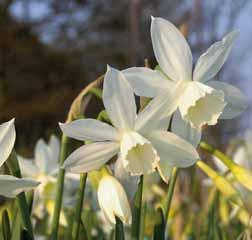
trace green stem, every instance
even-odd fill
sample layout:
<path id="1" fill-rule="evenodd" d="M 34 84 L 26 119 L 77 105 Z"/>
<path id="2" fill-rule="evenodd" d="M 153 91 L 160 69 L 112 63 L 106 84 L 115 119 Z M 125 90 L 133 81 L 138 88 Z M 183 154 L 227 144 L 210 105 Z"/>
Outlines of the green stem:
<path id="1" fill-rule="evenodd" d="M 116 218 L 115 233 L 115 240 L 123 240 L 125 239 L 124 234 L 124 229 L 122 221 L 117 217 Z"/>
<path id="2" fill-rule="evenodd" d="M 56 240 L 57 238 L 59 224 L 59 220 L 62 202 L 63 194 L 64 181 L 65 171 L 62 167 L 63 163 L 67 156 L 69 139 L 66 135 L 63 134 L 62 136 L 61 143 L 61 149 L 59 166 L 59 170 L 57 180 L 56 194 L 55 203 L 52 221 L 51 236 L 51 240 Z"/>
<path id="3" fill-rule="evenodd" d="M 143 183 L 144 176 L 142 175 L 141 174 L 140 179 L 138 186 L 138 189 L 135 195 L 134 202 L 133 217 L 132 222 L 132 226 L 131 239 L 134 240 L 138 240 L 140 239 L 141 225 L 142 204 Z"/>
<path id="4" fill-rule="evenodd" d="M 83 203 L 84 196 L 85 192 L 85 188 L 87 176 L 87 173 L 84 173 L 80 175 L 80 182 L 79 189 L 77 195 L 77 203 L 75 211 L 74 219 L 73 223 L 72 236 L 72 240 L 77 240 L 79 235 L 80 224 L 81 220 L 81 215 Z"/>
<path id="5" fill-rule="evenodd" d="M 24 191 L 23 193 L 18 194 L 16 200 L 17 198 L 17 204 L 20 212 L 22 224 L 24 229 L 26 230 L 29 235 L 30 240 L 31 239 L 34 239 L 33 234 L 32 223 L 31 223 L 29 207 L 27 201 Z M 7 166 L 8 166 L 9 170 L 15 177 L 22 178 L 21 173 L 16 155 L 15 151 L 14 150 L 11 154 L 9 161 L 6 162 Z"/>
<path id="6" fill-rule="evenodd" d="M 167 224 L 170 209 L 173 195 L 175 187 L 176 179 L 177 181 L 178 169 L 176 168 L 174 168 L 172 174 L 172 175 L 169 181 L 168 186 L 166 201 L 165 207 L 164 209 L 164 213 L 165 223 Z"/>

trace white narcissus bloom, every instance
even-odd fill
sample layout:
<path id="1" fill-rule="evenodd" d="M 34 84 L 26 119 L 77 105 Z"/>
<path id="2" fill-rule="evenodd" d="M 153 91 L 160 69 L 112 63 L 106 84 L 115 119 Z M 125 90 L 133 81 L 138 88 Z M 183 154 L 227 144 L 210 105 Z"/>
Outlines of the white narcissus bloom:
<path id="1" fill-rule="evenodd" d="M 116 218 L 114 217 L 118 217 L 122 222 L 126 224 L 130 224 L 132 219 L 130 206 L 128 200 L 126 193 L 123 188 L 123 187 L 116 178 L 109 175 L 103 176 L 99 183 L 97 192 L 98 202 L 102 211 L 103 211 L 105 217 L 110 223 L 115 224 L 116 222 Z"/>
<path id="2" fill-rule="evenodd" d="M 151 29 L 151 37 L 155 55 L 159 66 L 156 70 L 142 67 L 135 67 L 124 70 L 123 72 L 129 81 L 137 95 L 148 97 L 154 97 L 166 91 L 171 92 L 175 86 L 180 88 L 180 97 L 176 107 L 178 107 L 183 119 L 189 122 L 193 127 L 200 128 L 204 125 L 216 125 L 218 118 L 227 119 L 233 118 L 245 110 L 247 106 L 243 94 L 236 88 L 231 85 L 222 82 L 214 81 L 210 81 L 219 71 L 225 62 L 230 52 L 234 40 L 237 36 L 239 32 L 235 31 L 228 34 L 220 41 L 213 44 L 205 53 L 201 55 L 197 62 L 193 72 L 192 73 L 193 65 L 192 54 L 189 46 L 183 35 L 180 32 L 172 23 L 161 18 L 152 18 Z"/>
<path id="3" fill-rule="evenodd" d="M 171 167 L 187 167 L 193 165 L 198 157 L 198 153 L 192 145 L 174 134 L 166 131 L 169 121 L 165 116 L 169 116 L 174 110 L 173 103 L 178 99 L 172 96 L 169 99 L 166 95 L 161 95 L 150 102 L 144 110 L 137 115 L 136 112 L 136 105 L 133 90 L 124 76 L 123 73 L 115 69 L 108 67 L 104 80 L 103 93 L 103 101 L 106 111 L 109 116 L 113 126 L 107 124 L 93 119 L 81 119 L 65 124 L 60 124 L 63 133 L 72 138 L 82 141 L 92 141 L 93 143 L 83 146 L 76 150 L 66 159 L 63 167 L 68 171 L 76 173 L 87 172 L 98 169 L 118 153 L 118 161 L 122 161 L 123 167 L 132 175 L 138 175 L 151 173 L 157 168 L 162 178 L 167 182 Z M 169 165 L 169 169 L 165 168 Z"/>
<path id="4" fill-rule="evenodd" d="M 39 139 L 36 144 L 34 152 L 34 159 L 29 159 L 19 156 L 18 155 L 18 159 L 21 171 L 23 175 L 40 181 L 41 185 L 36 189 L 37 192 L 42 198 L 44 193 L 44 189 L 48 183 L 54 183 L 56 180 L 56 176 L 58 169 L 58 162 L 59 158 L 60 144 L 58 138 L 53 135 L 50 138 L 48 145 L 43 139 Z"/>
<path id="5" fill-rule="evenodd" d="M 41 185 L 36 189 L 35 194 L 33 212 L 38 218 L 44 218 L 45 210 L 49 213 L 50 221 L 53 213 L 55 192 L 56 190 L 56 174 L 57 176 L 59 166 L 58 163 L 60 151 L 60 144 L 59 140 L 56 136 L 52 135 L 49 140 L 48 145 L 43 139 L 39 139 L 36 144 L 34 152 L 34 159 L 30 159 L 19 156 L 18 155 L 18 159 L 21 171 L 23 175 L 39 181 L 41 182 Z M 63 212 L 61 212 L 60 219 L 60 224 L 66 227 L 67 223 L 66 218 Z M 67 191 L 64 191 L 64 195 L 67 195 Z M 69 201 L 69 196 L 66 196 L 68 199 Z M 65 176 L 68 177 L 68 175 Z M 69 180 L 69 178 L 66 179 Z"/>
<path id="6" fill-rule="evenodd" d="M 9 175 L 0 175 L 0 195 L 2 195 L 6 197 L 14 197 L 18 194 L 24 191 L 27 191 L 32 189 L 39 185 L 39 182 L 31 180 L 32 179 L 26 179 L 22 178 L 22 179 Z M 0 125 L 0 150 L 1 154 L 0 159 L 0 168 L 8 158 L 11 153 L 13 149 L 16 137 L 16 135 L 14 123 L 14 119 L 13 119 L 8 122 L 6 122 Z"/>

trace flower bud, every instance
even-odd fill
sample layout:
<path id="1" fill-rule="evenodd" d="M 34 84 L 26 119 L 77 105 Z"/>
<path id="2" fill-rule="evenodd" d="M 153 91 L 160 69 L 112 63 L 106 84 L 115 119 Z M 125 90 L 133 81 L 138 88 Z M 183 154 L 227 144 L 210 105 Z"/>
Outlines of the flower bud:
<path id="1" fill-rule="evenodd" d="M 109 175 L 106 175 L 100 180 L 97 193 L 98 197 L 98 201 L 101 208 L 105 216 L 111 223 L 115 224 L 116 222 L 116 217 L 118 217 L 122 222 L 126 224 L 130 224 L 132 219 L 130 206 L 128 200 L 127 196 L 122 186 L 117 179 Z"/>

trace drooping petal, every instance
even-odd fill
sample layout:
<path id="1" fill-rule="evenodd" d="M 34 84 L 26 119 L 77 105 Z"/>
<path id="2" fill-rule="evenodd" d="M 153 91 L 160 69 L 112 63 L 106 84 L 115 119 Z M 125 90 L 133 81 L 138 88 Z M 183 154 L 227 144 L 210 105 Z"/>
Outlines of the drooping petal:
<path id="1" fill-rule="evenodd" d="M 183 168 L 188 167 L 194 164 L 199 158 L 199 156 L 194 146 L 188 142 L 173 133 L 165 131 L 153 131 L 147 136 L 148 140 L 152 143 L 156 150 L 160 158 L 159 168 L 164 168 L 164 170 L 161 170 L 164 173 L 160 177 L 168 177 L 172 167 L 176 167 Z M 168 178 L 163 180 L 167 182 Z M 164 172 L 165 169 L 168 173 Z"/>
<path id="2" fill-rule="evenodd" d="M 39 174 L 39 170 L 37 166 L 35 164 L 33 159 L 28 159 L 23 157 L 19 155 L 17 156 L 19 164 L 21 170 L 22 176 L 31 177 L 37 176 Z"/>
<path id="3" fill-rule="evenodd" d="M 123 186 L 130 200 L 133 200 L 133 198 L 137 190 L 137 183 L 139 179 L 139 177 L 135 176 L 131 176 L 129 172 L 127 172 L 123 164 L 123 160 L 122 159 L 121 154 L 119 154 L 117 159 L 114 165 L 114 175 L 120 182 Z"/>
<path id="4" fill-rule="evenodd" d="M 97 142 L 99 143 L 94 143 L 86 145 L 83 146 L 74 151 L 65 161 L 63 166 L 66 170 L 67 171 L 75 173 L 82 173 L 87 172 L 98 169 L 103 165 L 115 155 L 118 153 L 119 149 L 119 144 L 114 142 Z"/>
<path id="5" fill-rule="evenodd" d="M 136 105 L 133 90 L 129 83 L 124 76 L 122 72 L 108 66 L 108 68 L 104 78 L 103 91 L 103 102 L 106 110 L 114 126 L 120 130 L 132 129 L 134 125 L 136 117 Z"/>
<path id="6" fill-rule="evenodd" d="M 190 143 L 195 147 L 198 145 L 201 139 L 201 130 L 195 128 L 191 126 L 191 124 L 182 119 L 180 112 L 177 110 L 173 116 L 171 128 L 172 132 L 184 139 Z"/>
<path id="7" fill-rule="evenodd" d="M 169 91 L 174 85 L 174 82 L 168 79 L 167 78 L 163 73 L 157 70 L 153 70 L 149 68 L 143 67 L 131 67 L 133 68 L 129 68 L 122 71 L 127 80 L 129 81 L 135 93 L 140 96 L 151 97 L 149 98 L 155 97 L 161 94 L 165 91 Z"/>
<path id="8" fill-rule="evenodd" d="M 14 123 L 14 119 L 11 120 L 0 125 L 0 154 L 1 152 L 0 161 L 0 168 L 9 156 L 14 146 L 16 135 Z"/>
<path id="9" fill-rule="evenodd" d="M 213 78 L 219 71 L 225 62 L 230 52 L 233 45 L 234 40 L 235 40 L 239 33 L 238 31 L 232 31 L 223 38 L 222 40 L 215 43 L 203 54 L 201 55 L 196 64 L 193 76 L 194 81 L 198 81 L 205 82 Z"/>
<path id="10" fill-rule="evenodd" d="M 64 123 L 60 123 L 60 127 L 63 133 L 67 135 L 69 137 L 82 141 L 108 141 L 106 140 L 114 141 L 118 140 L 118 133 L 116 129 L 108 124 L 94 119 L 78 119 L 80 120 L 71 121 L 73 122 L 62 124 Z"/>
<path id="11" fill-rule="evenodd" d="M 159 160 L 159 158 L 157 154 L 155 149 L 154 149 L 149 141 L 140 135 L 136 132 L 130 131 L 132 132 L 126 132 L 123 136 L 121 142 L 120 151 L 124 167 L 132 176 L 144 174 L 148 174 L 155 171 L 155 169 Z"/>
<path id="12" fill-rule="evenodd" d="M 221 115 L 220 116 L 221 119 L 231 119 L 238 116 L 239 115 L 243 112 L 245 111 L 248 106 L 245 97 L 241 91 L 237 88 L 229 84 L 217 81 L 210 81 L 206 84 L 217 90 L 220 90 L 224 92 L 224 98 L 227 103 Z"/>
<path id="13" fill-rule="evenodd" d="M 114 177 L 110 176 L 104 176 L 100 181 L 98 188 L 97 195 L 99 204 L 106 217 L 112 224 L 116 224 L 116 221 L 115 217 L 119 217 L 121 221 L 126 224 L 130 224 L 132 219 L 131 211 L 127 196 L 121 184 Z"/>
<path id="14" fill-rule="evenodd" d="M 48 167 L 48 163 L 50 160 L 50 153 L 49 148 L 45 141 L 43 139 L 39 139 L 35 147 L 35 163 L 38 168 L 39 168 L 41 173 L 47 173 Z"/>
<path id="15" fill-rule="evenodd" d="M 171 114 L 176 110 L 179 104 L 181 98 L 184 92 L 185 87 L 183 82 L 179 82 L 172 90 L 171 92 L 166 92 L 155 98 L 147 105 L 143 111 L 138 114 L 135 126 L 136 131 L 143 133 L 148 132 L 151 130 L 157 129 L 161 129 L 166 130 L 168 127 L 170 119 Z"/>
<path id="16" fill-rule="evenodd" d="M 217 122 L 226 104 L 223 91 L 218 91 L 202 83 L 193 81 L 189 83 L 180 101 L 179 108 L 183 119 L 187 121 L 194 127 L 199 129 L 203 126 L 207 124 L 208 125 L 215 125 Z"/>
<path id="17" fill-rule="evenodd" d="M 164 72 L 168 76 L 175 81 L 186 80 L 190 81 L 192 78 L 192 56 L 190 48 L 187 42 L 184 37 L 181 33 L 173 24 L 166 20 L 161 18 L 152 18 L 151 29 L 151 36 L 154 52 L 159 65 Z"/>
<path id="18" fill-rule="evenodd" d="M 7 175 L 0 175 L 0 195 L 4 195 L 3 196 L 12 198 L 16 196 L 18 194 L 24 191 L 27 191 L 33 189 L 39 185 L 40 183 L 31 179 L 17 178 L 13 176 Z"/>

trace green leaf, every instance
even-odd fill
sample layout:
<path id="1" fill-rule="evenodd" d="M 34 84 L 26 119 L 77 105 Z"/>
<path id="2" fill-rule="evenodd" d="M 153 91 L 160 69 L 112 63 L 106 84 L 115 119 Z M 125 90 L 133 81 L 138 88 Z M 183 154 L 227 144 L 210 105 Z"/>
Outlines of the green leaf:
<path id="1" fill-rule="evenodd" d="M 142 202 L 143 184 L 143 175 L 141 175 L 140 178 L 137 191 L 134 198 L 134 203 L 133 210 L 132 215 L 133 213 L 132 220 L 132 229 L 131 234 L 132 240 L 137 240 L 140 238 L 141 222 Z"/>
<path id="2" fill-rule="evenodd" d="M 158 208 L 157 211 L 158 215 L 158 219 L 157 222 L 154 227 L 154 231 L 153 240 L 164 240 L 165 238 L 165 227 L 166 225 L 162 209 L 160 208 Z"/>
<path id="3" fill-rule="evenodd" d="M 5 209 L 2 214 L 2 230 L 3 238 L 4 240 L 8 240 L 11 239 L 11 230 L 9 216 L 7 210 Z"/>
<path id="4" fill-rule="evenodd" d="M 115 240 L 123 240 L 125 239 L 124 234 L 124 229 L 122 221 L 117 217 L 116 218 L 115 233 Z"/>

